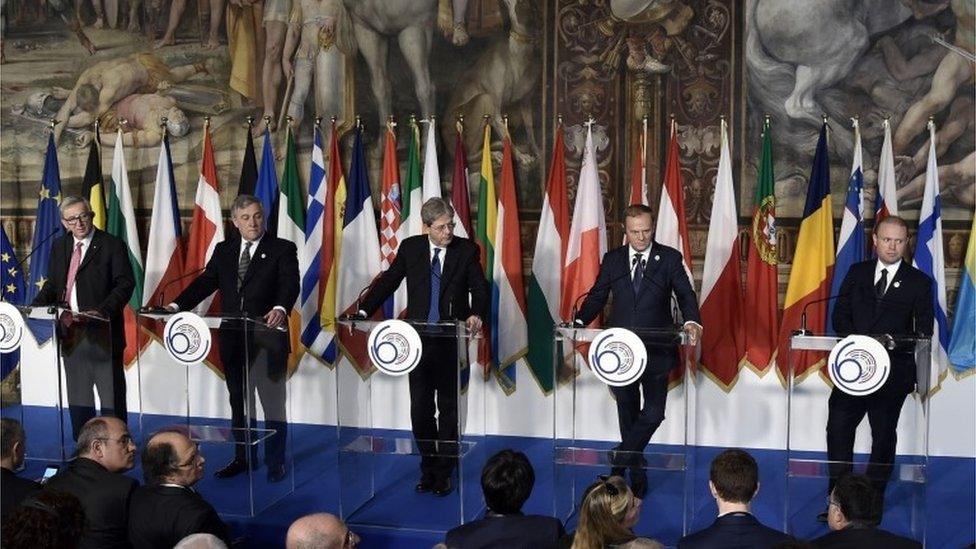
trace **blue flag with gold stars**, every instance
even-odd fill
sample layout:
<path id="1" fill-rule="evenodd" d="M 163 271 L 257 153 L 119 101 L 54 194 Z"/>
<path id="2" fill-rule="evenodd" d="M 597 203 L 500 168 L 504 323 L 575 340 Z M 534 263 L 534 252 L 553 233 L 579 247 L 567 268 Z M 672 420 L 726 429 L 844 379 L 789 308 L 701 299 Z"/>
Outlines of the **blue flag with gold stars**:
<path id="1" fill-rule="evenodd" d="M 20 266 L 12 245 L 4 228 L 0 227 L 0 266 L 3 270 L 0 274 L 0 295 L 4 301 L 17 305 L 23 304 L 25 289 L 24 277 L 20 270 Z M 7 354 L 0 355 L 0 379 L 4 379 L 18 365 L 20 358 L 20 350 Z"/>
<path id="2" fill-rule="evenodd" d="M 26 290 L 25 303 L 30 303 L 46 282 L 52 246 L 54 238 L 53 234 L 63 231 L 60 219 L 59 206 L 61 195 L 61 185 L 56 147 L 52 133 L 49 137 L 45 162 L 38 200 L 37 213 L 32 245 L 33 254 L 30 261 L 29 284 Z"/>

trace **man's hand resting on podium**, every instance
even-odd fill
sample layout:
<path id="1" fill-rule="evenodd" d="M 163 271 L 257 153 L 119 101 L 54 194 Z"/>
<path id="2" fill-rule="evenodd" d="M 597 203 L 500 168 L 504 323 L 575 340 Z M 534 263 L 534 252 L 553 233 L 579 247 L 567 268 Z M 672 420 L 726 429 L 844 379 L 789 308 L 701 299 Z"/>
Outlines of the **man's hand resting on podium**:
<path id="1" fill-rule="evenodd" d="M 282 309 L 276 307 L 263 316 L 264 321 L 272 328 L 276 328 L 283 325 L 287 321 L 287 316 Z"/>
<path id="2" fill-rule="evenodd" d="M 482 325 L 482 321 L 478 315 L 472 315 L 467 318 L 466 323 L 467 328 L 470 333 L 475 333 L 481 330 Z"/>

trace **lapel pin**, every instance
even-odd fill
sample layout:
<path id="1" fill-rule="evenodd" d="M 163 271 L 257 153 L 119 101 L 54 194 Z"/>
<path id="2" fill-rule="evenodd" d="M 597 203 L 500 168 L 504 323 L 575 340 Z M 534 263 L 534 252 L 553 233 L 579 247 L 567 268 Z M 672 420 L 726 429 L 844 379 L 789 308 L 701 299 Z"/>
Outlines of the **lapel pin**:
<path id="1" fill-rule="evenodd" d="M 896 281 L 892 283 L 892 286 L 895 288 L 899 288 L 900 286 L 900 281 Z"/>
<path id="2" fill-rule="evenodd" d="M 260 256 L 260 258 L 264 259 L 266 256 L 265 252 L 264 254 L 263 252 Z"/>
<path id="3" fill-rule="evenodd" d="M 659 261 L 660 260 L 660 256 L 659 255 L 655 255 L 654 258 L 655 261 Z"/>

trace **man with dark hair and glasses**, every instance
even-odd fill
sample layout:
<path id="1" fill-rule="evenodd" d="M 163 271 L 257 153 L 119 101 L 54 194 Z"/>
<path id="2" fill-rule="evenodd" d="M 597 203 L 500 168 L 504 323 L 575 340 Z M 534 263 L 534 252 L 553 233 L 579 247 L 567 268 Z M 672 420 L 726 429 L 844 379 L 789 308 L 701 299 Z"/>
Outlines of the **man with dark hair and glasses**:
<path id="1" fill-rule="evenodd" d="M 86 524 L 78 546 L 82 549 L 108 549 L 129 547 L 127 531 L 129 503 L 132 494 L 138 485 L 137 481 L 123 474 L 134 466 L 136 448 L 126 424 L 114 417 L 97 417 L 88 421 L 80 429 L 77 445 L 77 458 L 48 482 L 47 488 L 71 493 L 80 500 L 85 513 Z"/>
<path id="2" fill-rule="evenodd" d="M 228 542 L 227 529 L 212 506 L 199 495 L 192 487 L 203 477 L 205 460 L 197 445 L 182 433 L 174 431 L 163 431 L 152 436 L 141 454 L 143 475 L 146 485 L 138 488 L 133 495 L 130 506 L 129 538 L 134 547 L 169 549 L 187 536 L 198 533 L 210 533 Z"/>
<path id="3" fill-rule="evenodd" d="M 125 346 L 123 310 L 131 297 L 135 284 L 126 244 L 119 239 L 94 227 L 92 209 L 87 199 L 70 195 L 61 201 L 60 210 L 62 224 L 67 233 L 53 240 L 46 280 L 31 305 L 39 306 L 59 304 L 73 311 L 99 316 L 109 322 L 82 322 L 66 313 L 58 324 L 73 437 L 77 442 L 82 425 L 95 416 L 95 403 L 93 387 L 97 389 L 102 415 L 115 417 L 127 422 L 126 383 L 123 365 L 123 353 Z"/>

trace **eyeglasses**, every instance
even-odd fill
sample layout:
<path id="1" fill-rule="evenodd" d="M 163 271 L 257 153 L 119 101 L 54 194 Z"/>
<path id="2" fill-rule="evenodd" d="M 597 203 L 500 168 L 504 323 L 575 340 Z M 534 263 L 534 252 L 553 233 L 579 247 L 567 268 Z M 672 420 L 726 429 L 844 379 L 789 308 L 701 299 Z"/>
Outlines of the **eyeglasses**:
<path id="1" fill-rule="evenodd" d="M 68 225 L 72 226 L 76 225 L 80 221 L 89 221 L 93 218 L 93 214 L 91 212 L 87 212 L 68 218 L 62 218 Z"/>
<path id="2" fill-rule="evenodd" d="M 355 534 L 351 529 L 347 529 L 344 541 L 343 547 L 356 547 L 360 541 L 359 536 Z"/>
<path id="3" fill-rule="evenodd" d="M 457 225 L 453 222 L 442 224 L 437 226 L 431 225 L 430 228 L 431 231 L 439 232 L 443 232 L 447 230 L 453 231 Z"/>
<path id="4" fill-rule="evenodd" d="M 200 457 L 199 448 L 200 447 L 196 446 L 193 451 L 191 455 L 186 462 L 177 465 L 177 468 L 182 468 L 196 466 L 197 463 Z"/>
<path id="5" fill-rule="evenodd" d="M 118 440 L 107 437 L 99 437 L 95 440 L 111 441 L 116 442 L 123 446 L 127 446 L 132 443 L 132 439 L 130 435 L 126 434 L 127 435 L 122 435 Z"/>
<path id="6" fill-rule="evenodd" d="M 840 505 L 837 501 L 832 498 L 833 497 L 827 496 L 826 501 L 829 509 L 830 506 L 835 506 L 839 507 Z"/>

